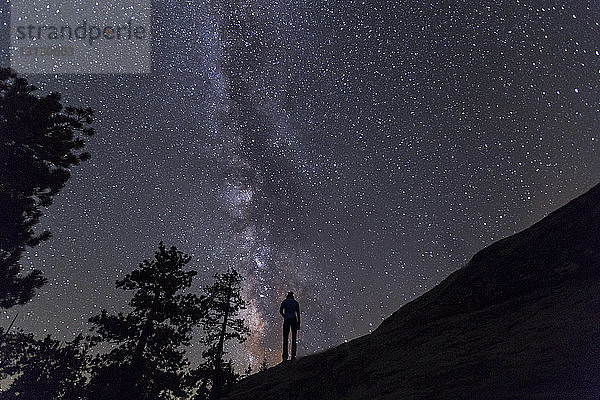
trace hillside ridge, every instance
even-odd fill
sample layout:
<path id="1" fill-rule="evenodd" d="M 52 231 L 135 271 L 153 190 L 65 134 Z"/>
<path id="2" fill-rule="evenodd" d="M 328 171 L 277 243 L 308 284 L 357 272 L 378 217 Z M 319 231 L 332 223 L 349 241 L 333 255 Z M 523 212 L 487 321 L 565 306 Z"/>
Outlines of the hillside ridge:
<path id="1" fill-rule="evenodd" d="M 587 192 L 561 207 L 527 229 L 493 243 L 475 254 L 468 263 L 425 294 L 402 307 L 388 318 L 372 333 L 323 352 L 304 357 L 292 363 L 281 364 L 243 380 L 234 386 L 227 399 L 415 399 L 470 399 L 559 398 L 590 399 L 600 397 L 600 320 L 597 315 L 600 305 L 600 185 L 596 185 Z"/>

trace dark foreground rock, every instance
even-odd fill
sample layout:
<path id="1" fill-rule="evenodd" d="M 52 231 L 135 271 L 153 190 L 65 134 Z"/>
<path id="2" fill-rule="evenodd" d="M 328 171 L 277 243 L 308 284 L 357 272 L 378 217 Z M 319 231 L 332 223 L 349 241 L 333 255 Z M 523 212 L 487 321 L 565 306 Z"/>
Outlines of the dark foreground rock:
<path id="1" fill-rule="evenodd" d="M 398 310 L 373 333 L 319 354 L 311 355 L 248 377 L 235 386 L 227 399 L 261 399 L 268 400 L 305 399 L 600 399 L 600 184 L 526 230 L 495 243 L 477 253 L 467 265 L 454 273 L 432 290 Z"/>

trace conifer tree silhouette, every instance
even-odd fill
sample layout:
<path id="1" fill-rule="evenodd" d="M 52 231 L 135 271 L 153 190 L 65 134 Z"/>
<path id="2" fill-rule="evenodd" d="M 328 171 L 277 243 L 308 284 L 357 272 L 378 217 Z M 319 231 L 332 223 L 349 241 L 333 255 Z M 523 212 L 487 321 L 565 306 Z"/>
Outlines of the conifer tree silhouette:
<path id="1" fill-rule="evenodd" d="M 89 158 L 89 152 L 79 152 L 84 146 L 83 136 L 91 136 L 95 132 L 91 127 L 93 111 L 89 108 L 62 107 L 60 93 L 54 93 L 41 97 L 34 95 L 36 88 L 10 69 L 0 67 L 0 308 L 7 308 L 28 302 L 34 295 L 35 291 L 44 284 L 45 280 L 38 269 L 23 275 L 19 261 L 26 248 L 35 246 L 50 238 L 50 232 L 34 233 L 33 229 L 42 214 L 42 208 L 51 205 L 53 196 L 62 189 L 70 177 L 70 168 Z"/>
<path id="2" fill-rule="evenodd" d="M 35 339 L 32 334 L 16 333 L 7 335 L 0 351 L 14 362 L 13 368 L 5 369 L 1 367 L 0 380 L 10 376 L 14 379 L 8 388 L 0 392 L 0 400 L 18 399 L 29 400 L 79 400 L 83 397 L 86 380 L 85 374 L 87 364 L 86 345 L 83 335 L 78 335 L 70 342 L 61 342 L 48 335 L 43 339 L 39 340 Z"/>
<path id="3" fill-rule="evenodd" d="M 234 370 L 231 360 L 225 361 L 225 343 L 230 340 L 236 340 L 240 343 L 244 342 L 250 332 L 243 319 L 239 317 L 239 312 L 247 307 L 240 294 L 242 277 L 235 269 L 231 268 L 222 274 L 214 274 L 215 281 L 213 285 L 205 287 L 205 313 L 200 322 L 204 332 L 201 342 L 207 347 L 203 354 L 206 362 L 200 365 L 195 372 L 198 377 L 198 387 L 196 399 L 209 398 L 213 400 L 220 398 L 229 386 L 236 381 L 239 376 Z"/>
<path id="4" fill-rule="evenodd" d="M 167 249 L 161 241 L 152 261 L 144 260 L 138 268 L 117 283 L 118 288 L 135 291 L 129 304 L 133 310 L 126 314 L 109 315 L 106 310 L 90 319 L 95 335 L 92 339 L 93 346 L 99 343 L 111 344 L 113 348 L 110 352 L 97 354 L 92 363 L 91 378 L 88 390 L 88 400 L 126 399 L 130 400 L 187 398 L 190 389 L 188 380 L 185 376 L 188 364 L 183 347 L 189 345 L 193 328 L 203 315 L 202 299 L 192 293 L 185 293 L 197 272 L 183 270 L 191 258 L 174 247 Z"/>

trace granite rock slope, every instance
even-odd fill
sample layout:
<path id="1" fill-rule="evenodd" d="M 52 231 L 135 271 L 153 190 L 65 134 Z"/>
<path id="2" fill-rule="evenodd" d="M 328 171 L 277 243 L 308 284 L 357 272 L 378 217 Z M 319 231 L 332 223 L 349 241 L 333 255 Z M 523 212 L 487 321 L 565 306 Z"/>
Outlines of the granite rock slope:
<path id="1" fill-rule="evenodd" d="M 381 324 L 373 333 L 318 354 L 311 355 L 248 377 L 237 384 L 229 394 L 228 400 L 247 399 L 486 399 L 600 399 L 600 184 L 524 231 L 494 243 L 476 254 L 469 263 L 427 293 L 401 308 Z"/>

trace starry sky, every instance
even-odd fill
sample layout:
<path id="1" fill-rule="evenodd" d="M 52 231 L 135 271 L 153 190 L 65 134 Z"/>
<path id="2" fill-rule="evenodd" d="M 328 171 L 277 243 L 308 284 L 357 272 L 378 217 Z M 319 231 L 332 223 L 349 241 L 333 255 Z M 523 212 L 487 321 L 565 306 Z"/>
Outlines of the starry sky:
<path id="1" fill-rule="evenodd" d="M 245 276 L 246 320 L 254 333 L 244 346 L 231 349 L 233 357 L 247 364 L 281 359 L 279 303 L 293 289 L 304 313 L 298 353 L 307 355 L 368 333 L 399 307 L 430 289 L 486 245 L 525 228 L 598 183 L 600 127 L 600 4 L 590 1 L 499 1 L 484 6 L 480 2 L 426 1 L 156 0 L 153 4 L 152 73 L 135 75 L 27 75 L 43 92 L 60 91 L 66 104 L 93 107 L 97 134 L 87 141 L 93 159 L 73 169 L 73 176 L 39 224 L 53 232 L 53 238 L 28 252 L 22 264 L 42 269 L 49 281 L 29 305 L 0 313 L 3 327 L 19 312 L 16 327 L 66 340 L 89 328 L 86 319 L 102 310 L 121 311 L 130 297 L 113 284 L 154 252 L 160 240 L 194 256 L 189 266 L 198 270 L 195 289 L 210 283 L 212 274 L 233 265 Z M 1 2 L 0 59 L 8 66 L 9 2 Z"/>

